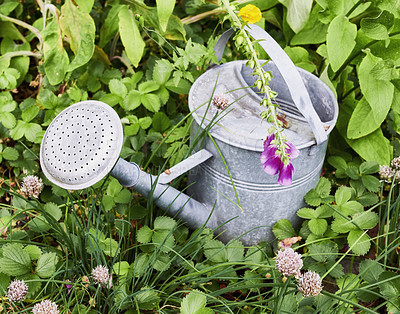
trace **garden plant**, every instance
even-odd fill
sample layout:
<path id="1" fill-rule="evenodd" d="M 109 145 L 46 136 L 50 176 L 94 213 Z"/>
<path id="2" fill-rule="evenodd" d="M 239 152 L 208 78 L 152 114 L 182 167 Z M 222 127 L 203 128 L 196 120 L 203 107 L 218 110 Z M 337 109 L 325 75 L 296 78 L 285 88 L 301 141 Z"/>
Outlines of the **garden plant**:
<path id="1" fill-rule="evenodd" d="M 400 0 L 27 0 L 2 0 L 0 4 L 0 313 L 183 313 L 400 313 L 400 70 Z M 39 166 L 40 145 L 47 127 L 62 110 L 79 101 L 98 100 L 112 107 L 120 117 L 124 134 L 121 158 L 138 164 L 143 170 L 157 177 L 192 154 L 202 137 L 209 136 L 207 128 L 190 142 L 190 130 L 194 123 L 188 107 L 188 93 L 196 79 L 214 65 L 243 59 L 256 75 L 255 86 L 261 94 L 260 115 L 271 124 L 257 167 L 276 177 L 278 183 L 289 188 L 296 170 L 291 161 L 300 153 L 283 132 L 288 126 L 270 83 L 272 77 L 259 60 L 268 60 L 268 55 L 248 33 L 249 24 L 255 24 L 270 33 L 297 66 L 319 77 L 335 94 L 339 105 L 339 116 L 334 130 L 330 133 L 326 158 L 318 184 L 304 195 L 304 207 L 297 210 L 298 226 L 283 218 L 273 226 L 274 240 L 247 247 L 237 238 L 222 243 L 217 231 L 203 226 L 194 230 L 176 217 L 169 216 L 149 198 L 121 185 L 118 180 L 109 176 L 89 188 L 75 191 L 63 189 L 48 180 Z M 221 35 L 231 27 L 235 32 L 219 62 L 213 48 Z M 222 95 L 214 95 L 206 105 L 217 106 L 219 116 L 229 111 L 229 101 Z M 183 175 L 171 184 L 186 191 L 187 178 Z"/>

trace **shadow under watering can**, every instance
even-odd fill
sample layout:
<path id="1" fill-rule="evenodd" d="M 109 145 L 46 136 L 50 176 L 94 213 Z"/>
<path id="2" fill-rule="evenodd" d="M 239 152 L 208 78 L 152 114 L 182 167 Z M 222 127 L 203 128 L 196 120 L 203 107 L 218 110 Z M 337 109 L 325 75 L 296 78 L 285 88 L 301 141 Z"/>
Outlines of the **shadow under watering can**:
<path id="1" fill-rule="evenodd" d="M 282 186 L 276 183 L 276 178 L 265 173 L 259 159 L 269 126 L 268 122 L 259 118 L 262 109 L 257 89 L 251 88 L 256 80 L 251 69 L 245 66 L 246 61 L 235 61 L 212 67 L 196 80 L 189 93 L 189 106 L 194 118 L 191 133 L 193 139 L 200 129 L 210 128 L 209 123 L 214 120 L 217 109 L 208 105 L 213 95 L 224 94 L 229 98 L 231 105 L 217 118 L 218 122 L 213 124 L 198 151 L 194 154 L 158 177 L 142 172 L 138 165 L 119 158 L 123 140 L 123 131 L 120 119 L 116 112 L 107 104 L 92 100 L 77 103 L 63 110 L 52 122 L 46 130 L 40 149 L 40 161 L 43 172 L 50 181 L 59 186 L 71 190 L 78 190 L 91 186 L 102 179 L 110 172 L 123 186 L 130 187 L 145 196 L 151 196 L 159 207 L 167 210 L 168 214 L 180 218 L 192 228 L 206 226 L 221 233 L 220 239 L 226 242 L 237 237 L 246 245 L 254 245 L 261 241 L 273 240 L 272 227 L 279 219 L 288 219 L 294 224 L 299 223 L 295 212 L 304 205 L 304 194 L 317 185 L 325 156 L 328 136 L 335 124 L 338 114 L 338 104 L 332 91 L 317 77 L 306 71 L 296 67 L 278 44 L 263 29 L 251 24 L 247 28 L 249 33 L 266 51 L 272 60 L 264 68 L 274 76 L 269 86 L 278 93 L 277 102 L 288 123 L 284 133 L 300 152 L 299 156 L 292 161 L 295 169 L 292 185 Z M 188 171 L 190 185 L 187 195 L 167 184 L 174 179 Z M 215 48 L 217 56 L 221 59 L 224 48 L 233 31 L 228 31 L 221 36 Z"/>

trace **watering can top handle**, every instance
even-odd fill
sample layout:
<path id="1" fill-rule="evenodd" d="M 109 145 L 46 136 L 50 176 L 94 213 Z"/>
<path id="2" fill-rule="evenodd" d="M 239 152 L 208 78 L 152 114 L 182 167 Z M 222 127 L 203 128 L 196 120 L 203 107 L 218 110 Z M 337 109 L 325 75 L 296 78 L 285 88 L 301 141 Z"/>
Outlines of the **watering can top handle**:
<path id="1" fill-rule="evenodd" d="M 279 70 L 287 85 L 290 93 L 295 104 L 309 124 L 313 132 L 318 145 L 327 140 L 326 132 L 322 123 L 312 104 L 311 100 L 303 81 L 294 64 L 277 42 L 264 30 L 258 26 L 250 24 L 244 27 L 248 32 L 261 46 L 265 50 Z M 234 32 L 234 30 L 230 29 L 221 35 L 214 48 L 215 53 L 219 61 L 221 60 L 227 42 Z"/>

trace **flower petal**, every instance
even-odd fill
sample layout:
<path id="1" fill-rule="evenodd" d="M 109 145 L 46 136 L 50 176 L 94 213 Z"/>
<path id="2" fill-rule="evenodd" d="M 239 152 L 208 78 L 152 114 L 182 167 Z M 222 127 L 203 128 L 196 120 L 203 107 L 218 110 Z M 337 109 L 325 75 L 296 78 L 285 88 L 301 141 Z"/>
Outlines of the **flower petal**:
<path id="1" fill-rule="evenodd" d="M 293 159 L 299 156 L 299 151 L 292 143 L 288 142 L 286 142 L 286 145 L 289 147 L 286 149 L 286 153 L 289 154 L 289 158 L 292 159 Z"/>
<path id="2" fill-rule="evenodd" d="M 290 163 L 286 165 L 283 165 L 280 170 L 279 177 L 277 183 L 283 185 L 291 185 L 292 183 L 292 179 L 294 172 L 294 168 L 292 164 Z"/>
<path id="3" fill-rule="evenodd" d="M 283 164 L 279 156 L 275 155 L 267 160 L 265 163 L 263 163 L 264 170 L 267 174 L 272 175 L 276 175 L 279 171 L 283 165 Z"/>
<path id="4" fill-rule="evenodd" d="M 275 156 L 275 152 L 277 151 L 277 147 L 270 145 L 261 153 L 260 158 L 261 163 L 263 164 L 269 159 Z"/>
<path id="5" fill-rule="evenodd" d="M 270 133 L 267 137 L 267 138 L 264 142 L 264 149 L 265 149 L 270 145 L 271 141 L 275 139 L 275 135 L 272 133 L 271 135 Z"/>

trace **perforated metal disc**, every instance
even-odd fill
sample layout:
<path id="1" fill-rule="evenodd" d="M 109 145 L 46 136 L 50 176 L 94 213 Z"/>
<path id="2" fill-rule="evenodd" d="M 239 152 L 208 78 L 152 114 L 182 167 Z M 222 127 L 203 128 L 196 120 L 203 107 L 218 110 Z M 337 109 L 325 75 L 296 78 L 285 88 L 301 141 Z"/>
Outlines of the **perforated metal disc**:
<path id="1" fill-rule="evenodd" d="M 97 183 L 109 173 L 119 158 L 123 141 L 123 130 L 119 116 L 110 106 L 102 102 L 90 100 L 77 103 L 63 110 L 52 122 L 46 130 L 40 149 L 40 161 L 43 172 L 50 181 L 57 185 L 66 189 L 75 190 L 83 189 Z"/>

